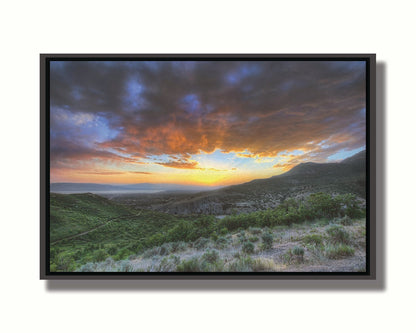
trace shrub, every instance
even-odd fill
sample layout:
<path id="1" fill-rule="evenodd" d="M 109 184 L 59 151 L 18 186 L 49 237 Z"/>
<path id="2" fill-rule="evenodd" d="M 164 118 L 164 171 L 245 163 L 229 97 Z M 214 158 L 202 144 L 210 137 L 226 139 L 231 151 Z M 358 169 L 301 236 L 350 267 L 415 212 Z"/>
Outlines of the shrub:
<path id="1" fill-rule="evenodd" d="M 203 271 L 197 257 L 194 257 L 188 260 L 184 260 L 177 265 L 176 270 L 179 272 L 201 272 Z"/>
<path id="2" fill-rule="evenodd" d="M 99 250 L 94 251 L 93 256 L 95 262 L 98 262 L 103 261 L 108 257 L 108 253 L 103 249 L 99 249 Z"/>
<path id="3" fill-rule="evenodd" d="M 341 203 L 337 201 L 339 200 L 334 200 L 330 194 L 320 192 L 312 194 L 308 197 L 307 202 L 309 209 L 312 215 L 316 217 L 333 217 L 337 216 L 340 210 Z"/>
<path id="4" fill-rule="evenodd" d="M 146 250 L 143 254 L 143 258 L 150 258 L 156 255 L 159 255 L 160 251 L 160 247 L 153 247 L 153 248 Z"/>
<path id="5" fill-rule="evenodd" d="M 69 272 L 74 270 L 76 266 L 75 262 L 70 256 L 63 253 L 58 253 L 60 254 L 56 255 L 56 259 L 54 263 L 52 263 L 56 265 L 53 268 L 57 271 L 65 272 Z"/>
<path id="6" fill-rule="evenodd" d="M 244 230 L 242 230 L 238 235 L 239 240 L 242 244 L 243 243 L 246 241 L 246 235 Z"/>
<path id="7" fill-rule="evenodd" d="M 286 262 L 290 264 L 291 263 L 300 263 L 304 261 L 304 249 L 301 247 L 296 247 L 290 249 L 284 254 L 283 259 Z"/>
<path id="8" fill-rule="evenodd" d="M 172 247 L 171 244 L 167 243 L 165 244 L 163 244 L 160 248 L 159 254 L 163 256 L 163 255 L 167 255 L 168 254 L 172 251 Z"/>
<path id="9" fill-rule="evenodd" d="M 248 239 L 248 241 L 255 243 L 255 242 L 259 241 L 259 237 L 255 236 L 250 236 Z"/>
<path id="10" fill-rule="evenodd" d="M 323 244 L 323 239 L 322 235 L 316 234 L 310 234 L 303 237 L 303 242 L 306 244 L 310 244 L 315 246 L 319 246 Z"/>
<path id="11" fill-rule="evenodd" d="M 78 270 L 81 272 L 94 272 L 95 270 L 95 264 L 91 263 L 88 263 L 84 265 Z"/>
<path id="12" fill-rule="evenodd" d="M 240 254 L 236 260 L 232 262 L 228 265 L 227 270 L 233 272 L 250 272 L 254 270 L 252 268 L 253 260 L 250 256 L 242 256 Z"/>
<path id="13" fill-rule="evenodd" d="M 105 260 L 105 265 L 111 266 L 114 265 L 114 260 L 110 257 Z"/>
<path id="14" fill-rule="evenodd" d="M 335 244 L 337 245 L 332 244 L 328 244 L 325 248 L 325 256 L 330 259 L 334 259 L 351 256 L 354 255 L 355 251 L 354 248 L 351 247 L 345 244 Z"/>
<path id="15" fill-rule="evenodd" d="M 226 235 L 228 233 L 228 229 L 224 227 L 224 228 L 221 229 L 219 233 L 221 234 L 219 235 Z"/>
<path id="16" fill-rule="evenodd" d="M 262 248 L 265 249 L 271 249 L 273 244 L 273 235 L 270 233 L 267 232 L 262 235 Z"/>
<path id="17" fill-rule="evenodd" d="M 316 219 L 315 224 L 317 226 L 327 226 L 331 221 L 327 218 L 321 218 L 317 220 Z"/>
<path id="18" fill-rule="evenodd" d="M 176 255 L 172 255 L 168 258 L 176 265 L 178 265 L 180 262 L 180 257 Z"/>
<path id="19" fill-rule="evenodd" d="M 245 253 L 253 253 L 254 251 L 254 244 L 248 241 L 246 242 L 244 242 L 242 247 L 242 251 Z"/>
<path id="20" fill-rule="evenodd" d="M 340 195 L 335 198 L 343 206 L 342 211 L 344 214 L 354 218 L 364 217 L 365 215 L 365 210 L 361 209 L 358 201 L 355 195 L 348 193 L 349 194 Z"/>
<path id="21" fill-rule="evenodd" d="M 146 241 L 146 246 L 150 247 L 159 246 L 164 243 L 165 243 L 166 240 L 163 234 L 160 233 L 156 233 L 148 238 Z M 175 230 L 171 229 L 169 232 L 170 239 L 175 237 L 175 235 L 173 235 L 174 230 L 176 233 L 176 228 Z"/>
<path id="22" fill-rule="evenodd" d="M 337 243 L 341 243 L 348 244 L 350 241 L 350 235 L 342 226 L 336 225 L 332 225 L 326 229 L 327 234 L 330 236 L 332 242 Z"/>
<path id="23" fill-rule="evenodd" d="M 178 252 L 185 251 L 187 248 L 187 243 L 183 242 L 173 242 L 175 243 L 171 243 L 171 251 L 174 252 Z"/>
<path id="24" fill-rule="evenodd" d="M 297 256 L 302 256 L 303 258 L 304 253 L 304 249 L 301 247 L 294 247 L 292 251 L 293 254 Z"/>
<path id="25" fill-rule="evenodd" d="M 117 252 L 117 246 L 113 244 L 109 246 L 108 245 L 107 251 L 109 255 L 115 255 Z"/>
<path id="26" fill-rule="evenodd" d="M 223 237 L 219 237 L 217 241 L 216 242 L 216 247 L 222 249 L 226 247 L 228 245 L 229 241 L 227 238 Z"/>
<path id="27" fill-rule="evenodd" d="M 180 259 L 178 256 L 172 255 L 168 257 L 164 257 L 161 261 L 158 267 L 156 267 L 156 271 L 161 272 L 167 272 L 174 271 L 176 270 L 176 266 L 180 263 Z"/>
<path id="28" fill-rule="evenodd" d="M 218 234 L 217 236 L 216 232 L 212 232 L 211 237 L 212 240 L 215 241 L 218 239 Z"/>
<path id="29" fill-rule="evenodd" d="M 353 220 L 348 216 L 347 215 L 343 217 L 338 220 L 338 224 L 339 222 L 340 224 L 345 226 L 349 226 L 353 224 Z"/>
<path id="30" fill-rule="evenodd" d="M 213 264 L 211 263 L 215 263 L 219 258 L 219 252 L 213 249 L 207 251 L 203 254 L 202 259 L 207 262 Z"/>
<path id="31" fill-rule="evenodd" d="M 210 241 L 209 239 L 201 237 L 202 238 L 200 238 L 196 241 L 193 243 L 193 247 L 195 247 L 195 248 L 200 250 L 201 249 L 207 246 L 207 245 Z"/>
<path id="32" fill-rule="evenodd" d="M 366 235 L 366 227 L 365 225 L 363 226 L 359 226 L 358 231 L 358 235 L 362 237 L 365 237 Z"/>
<path id="33" fill-rule="evenodd" d="M 261 228 L 251 227 L 250 226 L 249 230 L 251 234 L 256 235 L 257 233 L 257 235 L 262 233 L 262 229 Z"/>
<path id="34" fill-rule="evenodd" d="M 121 272 L 133 272 L 133 267 L 128 260 L 124 260 L 120 262 L 119 265 L 118 271 Z"/>
<path id="35" fill-rule="evenodd" d="M 125 248 L 121 250 L 113 257 L 115 260 L 122 260 L 128 257 L 131 253 L 128 249 Z"/>

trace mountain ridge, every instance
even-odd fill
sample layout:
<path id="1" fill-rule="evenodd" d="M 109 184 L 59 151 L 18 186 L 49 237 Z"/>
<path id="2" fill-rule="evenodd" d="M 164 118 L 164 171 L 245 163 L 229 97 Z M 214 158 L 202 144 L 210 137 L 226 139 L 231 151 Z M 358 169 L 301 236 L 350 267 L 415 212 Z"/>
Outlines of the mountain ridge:
<path id="1" fill-rule="evenodd" d="M 142 183 L 119 185 L 110 184 L 88 183 L 75 183 L 63 182 L 61 183 L 50 183 L 50 191 L 59 193 L 60 192 L 71 192 L 75 193 L 96 192 L 101 192 L 118 191 L 122 192 L 135 191 L 191 191 L 193 192 L 198 191 L 202 191 L 206 190 L 210 188 L 215 189 L 220 187 L 212 187 L 196 185 L 186 185 L 163 183 Z"/>
<path id="2" fill-rule="evenodd" d="M 323 192 L 333 194 L 353 193 L 364 200 L 366 196 L 366 151 L 364 150 L 352 156 L 339 162 L 321 163 L 308 162 L 300 164 L 283 174 L 278 175 L 263 179 L 257 179 L 241 184 L 228 186 L 223 188 L 207 192 L 202 192 L 184 197 L 177 201 L 161 205 L 157 209 L 164 212 L 187 215 L 188 214 L 210 214 L 217 215 L 230 214 L 236 211 L 241 212 L 249 212 L 276 207 L 288 197 L 303 197 L 315 192 Z"/>

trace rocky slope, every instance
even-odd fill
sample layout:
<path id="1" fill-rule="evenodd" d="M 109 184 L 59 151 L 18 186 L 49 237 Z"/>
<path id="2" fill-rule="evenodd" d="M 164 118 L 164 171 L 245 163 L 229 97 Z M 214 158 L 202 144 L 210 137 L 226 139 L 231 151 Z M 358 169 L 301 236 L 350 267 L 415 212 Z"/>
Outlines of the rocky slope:
<path id="1" fill-rule="evenodd" d="M 320 191 L 333 194 L 340 193 L 353 193 L 364 200 L 366 196 L 366 152 L 365 150 L 338 163 L 304 163 L 297 166 L 286 173 L 266 179 L 259 179 L 246 183 L 227 187 L 219 190 L 186 195 L 177 200 L 171 200 L 167 203 L 158 205 L 152 208 L 167 213 L 183 215 L 196 214 L 226 215 L 234 213 L 248 212 L 276 207 L 280 203 L 287 198 L 292 197 L 298 198 Z"/>

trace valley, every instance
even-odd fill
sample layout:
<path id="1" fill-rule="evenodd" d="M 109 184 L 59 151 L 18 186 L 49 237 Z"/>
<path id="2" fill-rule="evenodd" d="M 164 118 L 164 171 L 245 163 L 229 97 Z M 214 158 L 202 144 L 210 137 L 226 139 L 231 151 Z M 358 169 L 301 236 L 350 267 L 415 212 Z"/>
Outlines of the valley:
<path id="1" fill-rule="evenodd" d="M 103 192 L 70 194 L 50 193 L 50 272 L 84 272 L 107 271 L 147 272 L 280 271 L 365 271 L 365 150 L 352 157 L 341 162 L 324 164 L 310 163 L 301 164 L 284 174 L 267 179 L 254 180 L 248 183 L 208 191 L 194 192 L 183 189 L 176 191 L 171 190 L 154 193 L 108 193 L 106 187 Z M 98 187 L 89 185 L 90 189 Z"/>

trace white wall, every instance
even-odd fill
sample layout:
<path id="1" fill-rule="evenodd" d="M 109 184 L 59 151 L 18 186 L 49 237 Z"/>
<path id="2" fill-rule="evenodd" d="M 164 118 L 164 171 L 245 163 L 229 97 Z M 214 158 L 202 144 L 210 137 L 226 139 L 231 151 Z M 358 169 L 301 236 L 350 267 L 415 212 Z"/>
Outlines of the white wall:
<path id="1" fill-rule="evenodd" d="M 5 332 L 20 332 L 38 329 L 44 332 L 125 331 L 156 332 L 270 331 L 317 332 L 409 331 L 413 324 L 415 290 L 413 281 L 415 273 L 414 246 L 416 222 L 413 211 L 414 166 L 415 114 L 415 33 L 414 9 L 409 1 L 261 1 L 200 1 L 133 1 L 39 1 L 3 1 L 0 6 L 1 52 L 0 58 L 2 171 L 1 266 L 1 329 Z M 384 64 L 386 80 L 385 112 L 386 202 L 382 202 L 385 214 L 385 279 L 376 283 L 357 283 L 239 282 L 96 282 L 48 283 L 38 279 L 39 212 L 38 165 L 39 142 L 38 73 L 39 53 L 102 53 L 377 53 L 378 60 Z"/>

